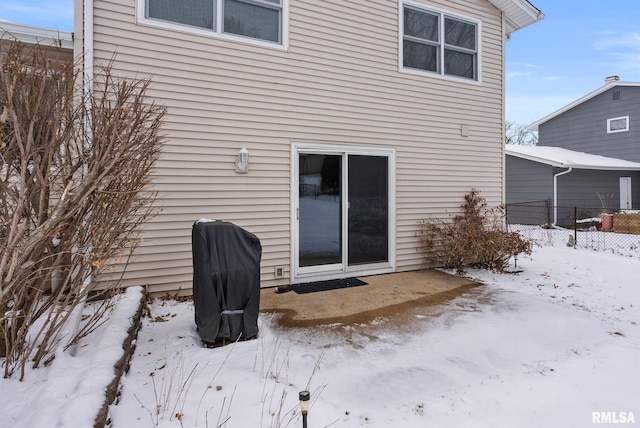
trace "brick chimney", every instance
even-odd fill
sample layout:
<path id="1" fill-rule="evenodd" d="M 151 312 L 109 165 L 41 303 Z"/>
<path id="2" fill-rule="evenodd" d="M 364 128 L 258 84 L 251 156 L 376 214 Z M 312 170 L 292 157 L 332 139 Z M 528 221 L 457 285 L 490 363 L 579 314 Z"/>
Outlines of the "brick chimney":
<path id="1" fill-rule="evenodd" d="M 616 75 L 612 75 L 605 78 L 605 84 L 609 84 L 611 83 L 618 82 L 620 79 L 620 77 Z"/>

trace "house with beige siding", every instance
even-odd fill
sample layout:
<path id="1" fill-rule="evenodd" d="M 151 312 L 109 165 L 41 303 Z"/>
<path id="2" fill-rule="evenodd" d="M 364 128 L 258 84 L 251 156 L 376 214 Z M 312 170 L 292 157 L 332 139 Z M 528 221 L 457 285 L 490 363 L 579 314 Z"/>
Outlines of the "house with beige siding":
<path id="1" fill-rule="evenodd" d="M 159 215 L 144 229 L 144 244 L 138 249 L 126 275 L 125 284 L 147 285 L 152 292 L 189 291 L 192 284 L 191 227 L 201 217 L 232 222 L 256 235 L 262 243 L 261 285 L 265 287 L 317 280 L 414 270 L 430 266 L 418 248 L 417 221 L 456 213 L 466 193 L 476 187 L 491 205 L 504 201 L 504 78 L 505 44 L 511 33 L 543 18 L 541 13 L 526 0 L 197 0 L 186 2 L 166 0 L 75 0 L 75 50 L 84 57 L 84 72 L 90 80 L 93 66 L 113 61 L 116 76 L 153 79 L 148 95 L 168 108 L 164 130 L 168 139 L 153 180 Z M 248 163 L 238 162 L 248 154 Z"/>

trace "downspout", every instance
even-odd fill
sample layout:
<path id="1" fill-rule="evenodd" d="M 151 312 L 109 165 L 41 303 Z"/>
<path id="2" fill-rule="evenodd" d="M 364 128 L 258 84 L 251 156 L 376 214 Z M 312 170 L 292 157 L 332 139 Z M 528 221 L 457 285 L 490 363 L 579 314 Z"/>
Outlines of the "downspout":
<path id="1" fill-rule="evenodd" d="M 93 33 L 94 29 L 93 8 L 93 0 L 80 0 L 83 2 L 82 19 L 83 53 L 83 70 L 82 74 L 83 82 L 83 97 L 82 101 L 85 105 L 84 132 L 84 144 L 92 144 L 91 119 L 91 111 L 93 95 L 93 60 L 94 62 L 93 47 L 94 40 Z M 70 341 L 79 333 L 83 313 L 86 302 L 86 292 L 77 306 L 72 310 L 75 312 L 72 316 L 73 322 L 69 339 Z M 91 272 L 84 281 L 82 286 L 84 290 L 91 285 Z M 70 355 L 75 355 L 77 350 L 77 342 L 70 350 Z M 88 166 L 84 165 L 85 172 Z"/>
<path id="2" fill-rule="evenodd" d="M 558 201 L 558 188 L 557 181 L 558 177 L 569 173 L 572 171 L 572 167 L 570 167 L 566 170 L 561 172 L 554 175 L 553 178 L 553 192 L 554 202 L 553 200 L 554 208 L 554 219 L 552 224 L 555 228 L 557 221 L 557 213 L 558 207 L 557 209 Z"/>
<path id="3" fill-rule="evenodd" d="M 93 53 L 94 35 L 93 0 L 83 0 L 83 59 L 83 73 L 85 102 L 89 108 L 90 104 L 90 98 L 87 96 L 92 93 L 93 85 L 93 71 L 94 51 Z"/>
<path id="4" fill-rule="evenodd" d="M 506 142 L 506 43 L 511 39 L 511 34 L 506 32 L 506 19 L 504 11 L 502 14 L 502 53 L 502 75 L 501 90 L 502 94 L 501 119 L 501 157 L 502 161 L 501 170 L 501 202 L 506 208 L 506 146 L 505 148 Z M 506 211 L 503 226 L 507 224 Z"/>

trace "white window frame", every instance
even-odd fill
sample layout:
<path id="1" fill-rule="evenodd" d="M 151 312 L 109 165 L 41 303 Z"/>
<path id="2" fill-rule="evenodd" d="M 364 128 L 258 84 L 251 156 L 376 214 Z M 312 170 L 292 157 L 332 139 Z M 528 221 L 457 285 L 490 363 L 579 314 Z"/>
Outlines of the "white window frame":
<path id="1" fill-rule="evenodd" d="M 335 279 L 353 276 L 361 276 L 381 274 L 395 272 L 396 262 L 396 156 L 395 149 L 391 148 L 315 143 L 293 142 L 291 148 L 291 192 L 290 197 L 292 234 L 290 243 L 292 275 L 291 279 L 292 283 Z M 302 153 L 337 155 L 347 156 L 352 154 L 359 155 L 367 155 L 387 157 L 388 161 L 388 195 L 389 201 L 388 210 L 388 261 L 379 263 L 349 266 L 342 262 L 334 265 L 299 267 L 299 237 L 300 233 L 298 213 L 299 205 L 299 165 L 298 156 Z M 348 218 L 348 206 L 343 203 L 343 219 Z M 347 254 L 348 241 L 343 240 L 342 255 Z M 345 196 L 347 183 L 344 179 L 342 185 L 342 194 Z M 343 168 L 343 178 L 348 174 Z M 347 235 L 347 230 L 343 229 L 343 236 Z"/>
<path id="2" fill-rule="evenodd" d="M 290 0 L 282 0 L 282 10 L 280 27 L 281 35 L 281 43 L 228 33 L 223 33 L 221 30 L 223 26 L 223 4 L 224 0 L 211 0 L 215 5 L 215 29 L 200 28 L 174 22 L 160 20 L 146 17 L 146 0 L 136 0 L 136 24 L 161 28 L 168 30 L 187 33 L 250 44 L 282 50 L 288 50 L 288 44 L 289 6 Z M 257 0 L 256 5 L 261 1 Z"/>
<path id="3" fill-rule="evenodd" d="M 399 50 L 398 63 L 400 72 L 412 74 L 433 76 L 439 78 L 472 84 L 482 84 L 482 55 L 481 50 L 482 42 L 481 38 L 482 32 L 482 24 L 480 20 L 454 12 L 451 12 L 440 8 L 424 5 L 426 4 L 403 0 L 399 0 Z M 439 55 L 439 60 L 441 64 L 439 72 L 404 67 L 404 10 L 405 6 L 415 9 L 422 10 L 428 13 L 440 15 Z M 476 75 L 474 79 L 451 75 L 444 73 L 444 52 L 445 48 L 444 37 L 444 18 L 449 18 L 476 25 Z"/>
<path id="4" fill-rule="evenodd" d="M 620 116 L 622 117 L 618 117 L 607 119 L 607 133 L 613 133 L 624 132 L 629 131 L 629 116 Z M 626 124 L 626 128 L 612 130 L 611 127 L 611 123 L 614 121 L 623 120 L 624 119 Z"/>

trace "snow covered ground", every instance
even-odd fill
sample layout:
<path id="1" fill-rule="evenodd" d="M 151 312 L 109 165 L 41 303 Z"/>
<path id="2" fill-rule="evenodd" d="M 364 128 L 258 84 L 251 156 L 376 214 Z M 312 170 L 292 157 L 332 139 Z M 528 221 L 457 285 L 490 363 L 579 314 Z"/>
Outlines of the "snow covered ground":
<path id="1" fill-rule="evenodd" d="M 518 258 L 518 274 L 496 274 L 484 271 L 469 271 L 470 275 L 486 284 L 450 302 L 409 312 L 399 320 L 381 319 L 366 325 L 295 329 L 279 329 L 273 315 L 260 315 L 260 338 L 215 349 L 202 349 L 195 329 L 192 303 L 157 300 L 150 306 L 151 317 L 145 318 L 129 373 L 123 380 L 120 401 L 110 409 L 111 427 L 299 427 L 298 392 L 307 389 L 312 393 L 308 427 L 543 427 L 550 426 L 573 427 L 596 426 L 593 421 L 640 421 L 640 249 L 632 248 L 616 253 L 570 248 L 560 245 L 537 247 L 531 257 Z M 99 377 L 101 352 L 81 351 L 76 357 L 64 356 L 39 373 L 30 373 L 26 382 L 0 379 L 0 425 L 13 427 L 50 426 L 81 427 L 92 426 L 89 409 L 103 390 L 87 388 L 87 384 L 100 382 L 86 367 L 93 367 Z M 105 338 L 103 334 L 93 337 L 97 348 Z"/>

